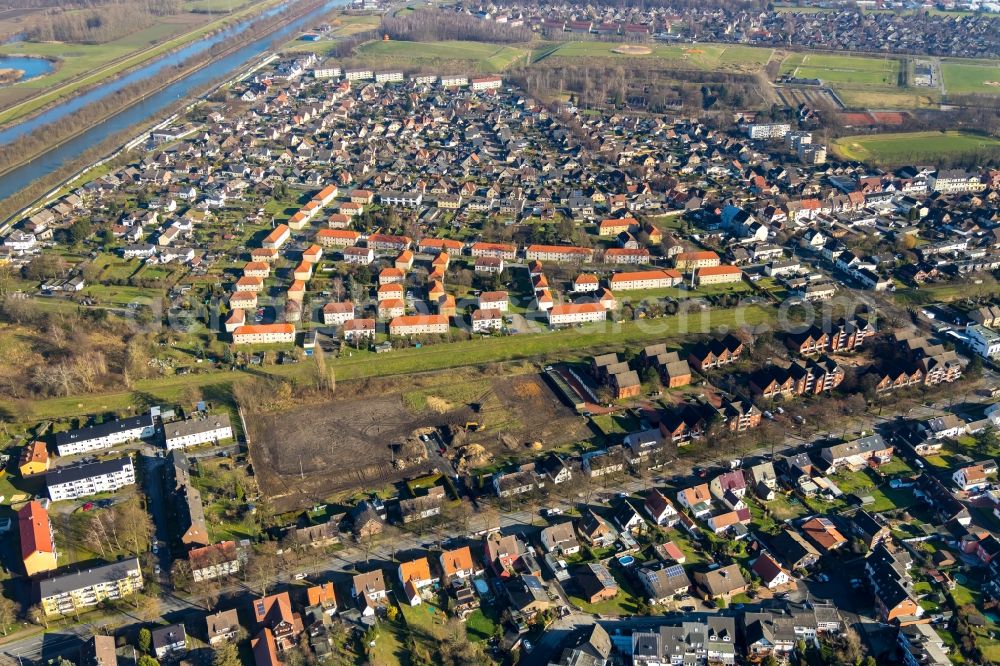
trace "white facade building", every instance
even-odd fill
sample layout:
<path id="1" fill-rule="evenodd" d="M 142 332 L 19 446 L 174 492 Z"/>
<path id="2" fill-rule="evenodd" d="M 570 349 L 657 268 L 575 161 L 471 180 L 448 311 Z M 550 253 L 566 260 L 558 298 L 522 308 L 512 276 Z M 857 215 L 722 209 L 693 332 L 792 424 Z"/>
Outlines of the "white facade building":
<path id="1" fill-rule="evenodd" d="M 139 439 L 149 439 L 155 434 L 155 426 L 152 414 L 148 413 L 143 415 L 130 418 L 112 421 L 80 429 L 56 434 L 56 443 L 57 451 L 60 456 L 72 455 L 109 448 L 115 445 Z"/>
<path id="2" fill-rule="evenodd" d="M 179 448 L 184 448 L 210 442 L 217 442 L 233 438 L 233 432 L 228 414 L 212 415 L 164 424 L 164 436 L 165 446 L 168 451 Z"/>
<path id="3" fill-rule="evenodd" d="M 49 497 L 54 501 L 75 499 L 105 492 L 113 492 L 121 488 L 135 483 L 135 467 L 131 458 L 126 456 L 121 458 L 76 464 L 71 466 L 54 468 L 46 472 L 45 478 Z"/>

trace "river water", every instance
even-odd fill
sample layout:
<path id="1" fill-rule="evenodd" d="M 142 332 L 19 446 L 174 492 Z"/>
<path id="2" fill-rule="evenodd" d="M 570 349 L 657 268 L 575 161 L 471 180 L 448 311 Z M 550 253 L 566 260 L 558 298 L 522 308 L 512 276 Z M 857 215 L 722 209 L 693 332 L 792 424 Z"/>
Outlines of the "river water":
<path id="1" fill-rule="evenodd" d="M 347 4 L 350 0 L 331 0 L 322 6 L 283 26 L 276 31 L 255 40 L 226 56 L 190 74 L 89 129 L 76 137 L 0 177 L 0 199 L 6 198 L 34 181 L 55 171 L 90 148 L 134 124 L 157 116 L 163 109 L 192 94 L 204 89 L 221 75 L 238 69 L 243 65 L 267 52 L 275 41 L 286 41 L 290 36 L 317 21 L 333 9 Z M 167 67 L 172 67 L 247 28 L 254 21 L 248 21 L 233 26 L 225 31 L 199 40 L 178 51 L 57 106 L 36 117 L 0 132 L 0 143 L 7 143 L 24 134 L 65 116 L 126 86 L 154 75 Z M 270 8 L 264 15 L 272 16 L 283 10 L 287 5 Z"/>

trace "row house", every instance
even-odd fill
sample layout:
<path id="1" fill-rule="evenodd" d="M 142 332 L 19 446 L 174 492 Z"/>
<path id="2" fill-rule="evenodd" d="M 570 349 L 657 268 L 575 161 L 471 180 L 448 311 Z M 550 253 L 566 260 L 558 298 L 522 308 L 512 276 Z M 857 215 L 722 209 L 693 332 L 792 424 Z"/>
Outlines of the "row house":
<path id="1" fill-rule="evenodd" d="M 730 334 L 721 339 L 713 339 L 707 342 L 700 343 L 693 348 L 688 356 L 688 362 L 694 369 L 702 372 L 706 370 L 723 366 L 738 361 L 745 350 L 745 344 L 733 335 Z"/>
<path id="2" fill-rule="evenodd" d="M 564 262 L 588 262 L 592 260 L 593 256 L 593 249 L 574 246 L 531 245 L 526 248 L 525 257 L 528 260 Z"/>

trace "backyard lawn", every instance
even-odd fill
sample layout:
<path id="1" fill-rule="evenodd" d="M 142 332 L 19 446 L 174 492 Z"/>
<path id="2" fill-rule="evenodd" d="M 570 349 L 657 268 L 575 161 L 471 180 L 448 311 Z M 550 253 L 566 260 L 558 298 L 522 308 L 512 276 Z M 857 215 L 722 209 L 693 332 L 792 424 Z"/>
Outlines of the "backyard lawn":
<path id="1" fill-rule="evenodd" d="M 466 620 L 466 629 L 467 637 L 473 641 L 483 641 L 493 636 L 496 630 L 500 625 L 500 618 L 498 610 L 493 606 L 489 604 L 483 603 L 479 609 L 470 614 Z"/>
<path id="2" fill-rule="evenodd" d="M 573 595 L 569 595 L 571 602 L 585 612 L 611 616 L 630 615 L 636 613 L 638 609 L 636 596 L 633 592 L 632 586 L 624 577 L 617 566 L 608 566 L 609 570 L 619 585 L 620 590 L 617 596 L 609 600 L 592 603 Z"/>
<path id="3" fill-rule="evenodd" d="M 776 521 L 782 521 L 798 518 L 806 515 L 808 510 L 797 498 L 792 495 L 786 496 L 778 492 L 774 499 L 764 504 Z"/>

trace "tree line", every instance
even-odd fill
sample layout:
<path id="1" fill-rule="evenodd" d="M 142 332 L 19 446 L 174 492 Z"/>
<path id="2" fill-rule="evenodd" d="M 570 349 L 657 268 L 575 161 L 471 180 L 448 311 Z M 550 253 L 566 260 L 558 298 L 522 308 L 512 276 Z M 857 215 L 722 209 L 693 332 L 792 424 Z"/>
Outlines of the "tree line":
<path id="1" fill-rule="evenodd" d="M 522 26 L 513 26 L 492 21 L 481 20 L 467 14 L 428 9 L 397 16 L 386 16 L 379 29 L 393 39 L 407 41 L 429 42 L 451 40 L 461 40 L 500 43 L 518 43 L 531 41 L 534 35 L 529 28 Z"/>
<path id="2" fill-rule="evenodd" d="M 182 9 L 180 0 L 124 0 L 99 6 L 71 11 L 53 10 L 38 18 L 24 34 L 29 41 L 53 41 L 86 44 L 97 44 L 111 41 L 153 25 L 158 17 L 179 13 Z"/>

